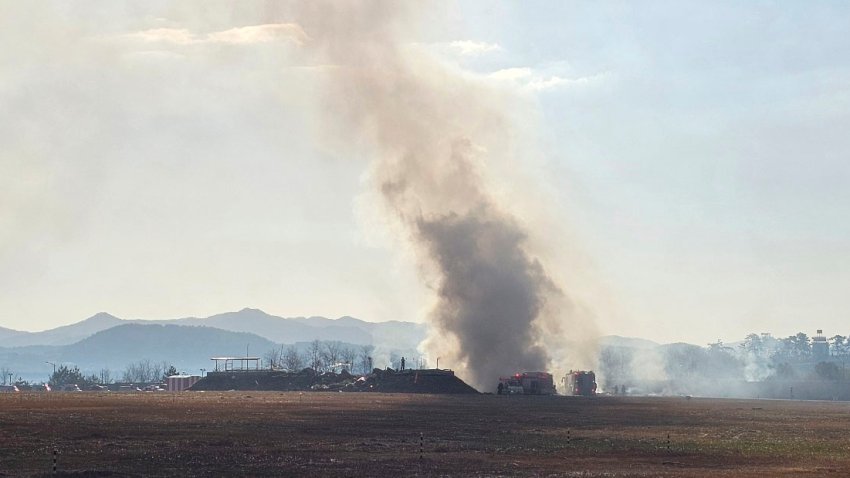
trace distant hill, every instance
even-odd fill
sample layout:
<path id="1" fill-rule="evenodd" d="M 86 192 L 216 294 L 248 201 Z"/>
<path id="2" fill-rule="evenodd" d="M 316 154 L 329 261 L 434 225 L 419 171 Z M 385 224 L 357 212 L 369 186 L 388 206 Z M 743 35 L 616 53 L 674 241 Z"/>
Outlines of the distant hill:
<path id="1" fill-rule="evenodd" d="M 657 347 L 660 345 L 653 341 L 641 338 L 625 337 L 614 335 L 600 337 L 600 346 L 623 347 L 637 349 L 652 349 Z"/>
<path id="2" fill-rule="evenodd" d="M 101 312 L 89 318 L 77 323 L 40 332 L 24 332 L 1 340 L 4 347 L 11 347 L 37 345 L 67 345 L 77 342 L 103 330 L 125 323 L 120 319 L 109 314 Z"/>
<path id="3" fill-rule="evenodd" d="M 0 343 L 6 342 L 8 340 L 12 337 L 18 336 L 24 334 L 28 334 L 28 332 L 19 331 L 17 330 L 0 327 Z"/>
<path id="4" fill-rule="evenodd" d="M 371 344 L 373 340 L 372 336 L 364 326 L 356 326 L 350 322 L 346 322 L 341 319 L 335 320 L 320 318 L 322 321 L 306 322 L 300 319 L 286 319 L 268 314 L 260 310 L 247 308 L 237 312 L 232 312 L 215 315 L 207 318 L 188 318 L 173 320 L 166 322 L 182 325 L 203 325 L 238 332 L 248 332 L 255 333 L 275 342 L 284 343 L 305 342 L 317 339 L 326 340 L 343 341 L 356 344 Z M 359 324 L 367 324 L 367 322 L 354 319 Z"/>
<path id="5" fill-rule="evenodd" d="M 416 349 L 425 337 L 427 332 L 426 325 L 402 321 L 369 322 L 348 316 L 344 316 L 335 320 L 319 317 L 299 318 L 287 319 L 318 327 L 327 327 L 331 324 L 363 330 L 371 336 L 371 342 L 357 342 L 353 340 L 347 340 L 354 343 L 382 345 L 391 345 L 398 348 Z"/>
<path id="6" fill-rule="evenodd" d="M 52 366 L 47 362 L 57 363 L 57 358 L 61 352 L 61 346 L 26 346 L 28 347 L 5 348 L 0 348 L 0 364 L 8 369 L 15 374 L 15 378 L 20 376 L 26 379 L 31 379 L 46 380 L 52 371 Z"/>
<path id="7" fill-rule="evenodd" d="M 339 319 L 329 319 L 320 317 L 280 318 L 256 309 L 245 309 L 204 318 L 188 318 L 162 321 L 124 320 L 103 312 L 77 323 L 40 332 L 26 332 L 0 328 L 0 366 L 6 366 L 22 377 L 34 380 L 44 380 L 52 371 L 52 364 L 74 364 L 90 372 L 97 372 L 103 368 L 111 369 L 114 374 L 122 372 L 129 363 L 147 359 L 158 362 L 167 361 L 182 369 L 197 373 L 198 369 L 211 367 L 210 357 L 217 355 L 244 356 L 247 343 L 252 355 L 260 356 L 282 344 L 295 344 L 300 351 L 305 351 L 313 340 L 338 341 L 358 350 L 361 345 L 374 345 L 375 364 L 385 363 L 393 353 L 412 357 L 425 335 L 425 327 L 421 324 L 397 321 L 373 323 L 347 316 Z"/>
<path id="8" fill-rule="evenodd" d="M 284 318 L 271 315 L 257 309 L 246 308 L 236 312 L 228 312 L 205 318 L 194 317 L 177 319 L 152 321 L 144 320 L 123 320 L 106 313 L 101 313 L 77 323 L 40 332 L 24 332 L 0 329 L 0 347 L 16 347 L 36 345 L 69 345 L 116 326 L 127 324 L 139 324 L 205 326 L 230 331 L 256 334 L 272 342 L 291 344 L 316 340 L 326 341 L 330 340 L 362 345 L 372 345 L 403 349 L 415 349 L 425 336 L 425 325 L 410 322 L 394 321 L 378 323 L 369 322 L 347 316 L 337 319 L 329 319 L 321 317 L 297 318 Z"/>
<path id="9" fill-rule="evenodd" d="M 77 343 L 63 347 L 58 360 L 76 364 L 82 368 L 106 367 L 117 370 L 122 369 L 129 363 L 143 359 L 155 361 L 167 361 L 180 368 L 209 368 L 211 363 L 209 359 L 214 356 L 245 356 L 247 346 L 252 356 L 260 356 L 267 351 L 279 347 L 277 344 L 255 334 L 234 332 L 208 327 L 150 324 L 123 324 L 95 334 Z"/>
<path id="10" fill-rule="evenodd" d="M 167 362 L 182 370 L 198 373 L 200 368 L 212 369 L 212 363 L 209 359 L 214 356 L 245 356 L 247 344 L 252 356 L 260 356 L 279 345 L 255 334 L 232 332 L 210 327 L 181 326 L 168 324 L 122 324 L 97 333 L 74 344 L 58 346 L 41 345 L 6 348 L 0 348 L 0 364 L 9 368 L 17 375 L 35 380 L 46 380 L 52 371 L 52 363 L 74 365 L 89 373 L 96 373 L 105 368 L 111 370 L 114 378 L 118 378 L 128 364 L 146 359 L 155 362 Z"/>

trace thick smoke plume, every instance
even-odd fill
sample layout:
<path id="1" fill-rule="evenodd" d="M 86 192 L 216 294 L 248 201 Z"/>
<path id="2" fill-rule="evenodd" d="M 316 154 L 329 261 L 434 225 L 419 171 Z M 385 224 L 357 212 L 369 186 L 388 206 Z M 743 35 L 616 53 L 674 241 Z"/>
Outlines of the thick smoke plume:
<path id="1" fill-rule="evenodd" d="M 371 174 L 386 210 L 397 220 L 405 240 L 414 247 L 426 280 L 435 290 L 436 301 L 429 316 L 432 334 L 425 346 L 432 360 L 440 355 L 442 365 L 450 367 L 481 390 L 493 390 L 499 376 L 519 371 L 549 370 L 557 366 L 552 357 L 564 354 L 552 345 L 564 346 L 563 327 L 574 313 L 574 307 L 531 248 L 529 229 L 520 212 L 507 206 L 494 187 L 491 164 L 502 156 L 511 133 L 504 100 L 481 80 L 439 63 L 411 40 L 415 14 L 394 3 L 348 3 L 314 4 L 297 15 L 308 39 L 304 48 L 325 80 L 322 91 L 331 121 L 321 127 L 332 130 L 335 138 L 356 138 L 353 143 L 374 157 Z M 583 365 L 563 364 L 563 368 Z"/>

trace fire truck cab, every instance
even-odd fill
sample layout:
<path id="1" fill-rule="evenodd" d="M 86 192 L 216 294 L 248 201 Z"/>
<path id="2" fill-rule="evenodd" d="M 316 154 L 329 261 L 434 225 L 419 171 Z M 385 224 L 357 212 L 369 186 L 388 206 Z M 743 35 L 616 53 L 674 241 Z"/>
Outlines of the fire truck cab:
<path id="1" fill-rule="evenodd" d="M 519 394 L 523 394 L 524 392 L 521 382 L 517 379 L 512 376 L 508 377 L 500 377 L 500 380 L 498 388 L 498 394 L 510 395 Z"/>
<path id="2" fill-rule="evenodd" d="M 565 385 L 565 394 L 577 396 L 596 396 L 597 385 L 595 379 L 595 373 L 592 371 L 571 371 L 562 379 Z"/>

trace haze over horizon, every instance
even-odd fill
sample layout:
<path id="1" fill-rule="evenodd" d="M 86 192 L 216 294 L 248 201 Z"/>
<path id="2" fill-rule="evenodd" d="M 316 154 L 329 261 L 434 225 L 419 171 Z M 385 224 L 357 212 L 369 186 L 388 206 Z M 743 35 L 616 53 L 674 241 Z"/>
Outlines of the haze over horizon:
<path id="1" fill-rule="evenodd" d="M 36 333 L 76 324 L 91 319 L 103 316 L 108 316 L 130 322 L 166 322 L 189 318 L 195 318 L 204 319 L 218 315 L 235 313 L 247 310 L 259 311 L 270 316 L 284 319 L 303 318 L 321 318 L 335 320 L 346 318 L 351 318 L 376 323 L 396 321 L 413 322 L 400 319 L 390 319 L 383 321 L 369 320 L 349 314 L 332 317 L 313 314 L 309 315 L 292 315 L 274 312 L 252 307 L 245 307 L 238 310 L 221 311 L 207 316 L 193 315 L 152 318 L 142 317 L 121 317 L 106 311 L 100 311 L 81 318 L 75 319 L 42 329 L 30 329 L 22 328 L 14 329 L 10 327 L 0 326 L 22 332 Z M 725 336 L 709 339 L 704 342 L 691 342 L 684 340 L 665 340 L 653 335 L 648 331 L 643 335 L 626 335 L 613 332 L 604 335 L 647 340 L 661 344 L 682 342 L 702 346 L 720 339 L 723 343 L 740 342 L 745 337 Z M 816 330 L 801 329 L 797 330 L 788 329 L 788 331 L 752 330 L 747 333 L 768 333 L 777 338 L 783 338 L 801 332 L 814 337 Z M 841 334 L 841 329 L 833 331 L 825 329 L 824 334 L 830 336 L 836 333 Z"/>
<path id="2" fill-rule="evenodd" d="M 207 316 L 190 315 L 186 316 L 177 316 L 162 318 L 130 317 L 121 317 L 107 311 L 101 311 L 54 326 L 44 329 L 13 329 L 22 332 L 41 332 L 64 326 L 72 325 L 92 319 L 115 318 L 126 321 L 135 322 L 167 322 L 182 319 L 194 318 L 203 319 L 225 314 L 230 314 L 248 312 L 259 312 L 268 316 L 277 317 L 284 319 L 302 319 L 319 318 L 333 320 L 351 318 L 373 323 L 391 322 L 395 319 L 384 321 L 369 321 L 349 315 L 344 315 L 336 317 L 327 317 L 319 315 L 301 315 L 297 316 L 293 315 L 278 314 L 253 307 L 245 307 L 238 310 L 221 311 L 217 313 Z"/>
<path id="3" fill-rule="evenodd" d="M 0 211 L 0 327 L 37 331 L 77 322 L 102 311 L 132 320 L 201 317 L 252 307 L 277 316 L 351 316 L 366 320 L 424 321 L 434 284 L 422 284 L 411 251 L 399 247 L 387 222 L 376 215 L 369 194 L 369 158 L 362 152 L 319 143 L 315 131 L 327 128 L 318 83 L 324 65 L 304 63 L 299 51 L 308 39 L 289 10 L 264 3 L 156 2 L 3 3 L 0 15 Z M 497 193 L 513 199 L 523 187 L 543 198 L 557 224 L 535 233 L 562 247 L 557 268 L 595 315 L 601 333 L 698 344 L 741 339 L 749 332 L 770 332 L 779 337 L 801 331 L 845 334 L 850 276 L 850 229 L 845 210 L 850 201 L 850 38 L 846 35 L 850 6 L 841 2 L 749 4 L 730 2 L 548 3 L 436 3 L 399 47 L 441 61 L 445 68 L 498 94 L 516 128 L 516 144 L 534 146 L 526 156 L 518 146 L 505 183 Z"/>

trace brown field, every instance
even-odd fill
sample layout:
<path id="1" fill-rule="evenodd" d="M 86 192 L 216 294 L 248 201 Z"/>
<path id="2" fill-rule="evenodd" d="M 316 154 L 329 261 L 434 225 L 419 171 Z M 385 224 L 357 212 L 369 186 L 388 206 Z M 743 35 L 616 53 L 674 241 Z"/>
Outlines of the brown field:
<path id="1" fill-rule="evenodd" d="M 0 395 L 0 472 L 13 476 L 51 475 L 53 446 L 58 449 L 58 469 L 64 476 L 604 476 L 799 476 L 850 476 L 850 404 L 838 402 L 809 402 L 664 398 L 600 398 L 407 395 L 402 394 L 265 392 L 193 393 L 174 394 L 61 393 Z M 420 432 L 424 439 L 424 455 L 420 461 Z"/>

